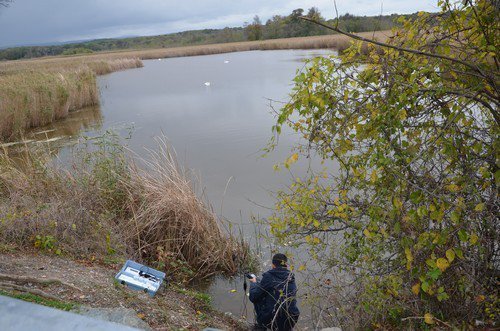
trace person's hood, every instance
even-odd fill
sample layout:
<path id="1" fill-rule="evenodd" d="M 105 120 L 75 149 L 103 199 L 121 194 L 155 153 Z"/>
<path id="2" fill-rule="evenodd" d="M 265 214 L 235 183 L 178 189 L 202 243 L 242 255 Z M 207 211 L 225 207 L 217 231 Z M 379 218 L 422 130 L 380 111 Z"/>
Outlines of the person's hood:
<path id="1" fill-rule="evenodd" d="M 288 279 L 290 280 L 294 280 L 294 276 L 288 269 L 279 267 L 277 268 L 276 268 L 269 270 L 269 273 L 274 277 L 280 280 L 280 281 L 284 281 Z"/>

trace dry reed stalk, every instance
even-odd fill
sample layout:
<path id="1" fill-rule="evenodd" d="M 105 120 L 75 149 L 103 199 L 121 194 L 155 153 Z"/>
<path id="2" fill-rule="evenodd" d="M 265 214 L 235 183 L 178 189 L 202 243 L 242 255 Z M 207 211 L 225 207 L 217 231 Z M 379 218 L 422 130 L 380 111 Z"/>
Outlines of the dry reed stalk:
<path id="1" fill-rule="evenodd" d="M 175 155 L 169 147 L 165 138 L 158 138 L 158 152 L 151 152 L 151 160 L 147 162 L 142 159 L 146 166 L 146 170 L 141 170 L 136 167 L 130 167 L 131 179 L 125 183 L 130 194 L 129 207 L 133 212 L 130 229 L 136 229 L 129 237 L 134 244 L 134 250 L 140 253 L 142 259 L 163 263 L 168 268 L 176 268 L 184 263 L 194 273 L 187 275 L 191 278 L 201 278 L 209 276 L 217 272 L 234 273 L 238 268 L 238 261 L 244 257 L 244 248 L 233 237 L 223 231 L 217 217 L 197 195 L 194 191 L 191 174 L 187 172 L 177 163 Z"/>

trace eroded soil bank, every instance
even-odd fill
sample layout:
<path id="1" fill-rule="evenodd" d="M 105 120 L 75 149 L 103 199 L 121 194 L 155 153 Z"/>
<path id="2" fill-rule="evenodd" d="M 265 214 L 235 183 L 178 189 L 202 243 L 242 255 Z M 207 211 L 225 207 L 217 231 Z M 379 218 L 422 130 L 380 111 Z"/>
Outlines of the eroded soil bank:
<path id="1" fill-rule="evenodd" d="M 62 309 L 80 311 L 88 315 L 90 310 L 95 317 L 96 310 L 91 308 L 103 308 L 101 315 L 124 314 L 122 322 L 136 327 L 145 328 L 149 327 L 154 330 L 200 330 L 206 327 L 218 328 L 225 330 L 245 330 L 245 325 L 231 317 L 217 311 L 211 307 L 209 297 L 203 293 L 197 292 L 172 284 L 162 285 L 156 296 L 152 298 L 142 292 L 133 291 L 115 282 L 113 278 L 122 265 L 114 264 L 105 265 L 84 261 L 76 261 L 57 256 L 37 254 L 25 254 L 10 252 L 0 252 L 0 293 Z"/>

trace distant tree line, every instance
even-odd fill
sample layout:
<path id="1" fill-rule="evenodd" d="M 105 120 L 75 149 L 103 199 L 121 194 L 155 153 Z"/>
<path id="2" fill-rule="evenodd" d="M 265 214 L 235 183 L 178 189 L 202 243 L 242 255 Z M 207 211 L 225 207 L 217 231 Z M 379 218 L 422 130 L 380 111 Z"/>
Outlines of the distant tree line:
<path id="1" fill-rule="evenodd" d="M 12 60 L 47 56 L 81 54 L 104 51 L 132 49 L 161 48 L 195 45 L 270 39 L 324 35 L 332 32 L 303 20 L 299 16 L 305 16 L 320 21 L 335 24 L 335 20 L 325 20 L 317 8 L 313 7 L 306 12 L 301 8 L 293 10 L 291 14 L 287 16 L 276 15 L 263 24 L 258 16 L 254 17 L 252 23 L 245 23 L 243 27 L 216 29 L 195 30 L 156 36 L 137 37 L 114 39 L 104 39 L 75 43 L 47 46 L 29 46 L 9 48 L 0 50 L 0 60 Z M 371 16 L 371 17 L 346 14 L 338 18 L 340 27 L 344 30 L 352 32 L 360 32 L 391 29 L 395 24 L 396 20 L 400 15 Z"/>
<path id="2" fill-rule="evenodd" d="M 300 8 L 293 10 L 290 15 L 286 16 L 275 15 L 264 24 L 261 24 L 260 18 L 256 16 L 251 24 L 245 24 L 245 29 L 247 40 L 253 40 L 270 39 L 311 36 L 316 35 L 323 35 L 328 33 L 328 30 L 300 19 L 301 16 L 306 16 L 313 19 L 324 22 L 325 20 L 321 15 L 318 9 L 312 6 L 306 14 L 304 14 L 304 10 Z"/>

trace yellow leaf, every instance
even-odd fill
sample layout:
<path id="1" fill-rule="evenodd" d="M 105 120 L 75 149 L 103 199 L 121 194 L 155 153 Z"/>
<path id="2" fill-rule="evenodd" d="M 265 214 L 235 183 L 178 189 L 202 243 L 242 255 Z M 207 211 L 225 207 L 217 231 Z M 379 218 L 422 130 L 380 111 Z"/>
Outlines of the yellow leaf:
<path id="1" fill-rule="evenodd" d="M 455 253 L 453 249 L 448 249 L 446 252 L 446 256 L 449 262 L 452 263 L 455 258 Z"/>
<path id="2" fill-rule="evenodd" d="M 443 258 L 438 258 L 436 262 L 436 266 L 443 272 L 448 268 L 450 264 L 449 264 L 448 260 L 447 260 Z"/>
<path id="3" fill-rule="evenodd" d="M 469 239 L 471 244 L 474 245 L 478 242 L 479 237 L 475 234 L 474 233 L 470 235 L 470 239 Z"/>
<path id="4" fill-rule="evenodd" d="M 145 314 L 141 313 L 138 313 L 137 316 L 138 318 L 143 319 L 145 318 Z"/>
<path id="5" fill-rule="evenodd" d="M 434 324 L 435 322 L 434 323 L 434 318 L 432 314 L 428 313 L 427 312 L 424 316 L 424 320 L 426 324 Z"/>
<path id="6" fill-rule="evenodd" d="M 420 291 L 420 283 L 417 283 L 413 285 L 412 288 L 412 292 L 416 295 L 418 295 Z"/>
<path id="7" fill-rule="evenodd" d="M 372 236 L 371 232 L 367 229 L 366 228 L 363 232 L 364 234 L 367 238 L 371 238 Z"/>
<path id="8" fill-rule="evenodd" d="M 394 196 L 392 203 L 393 201 L 393 206 L 398 209 L 401 209 L 403 205 L 403 203 L 399 198 L 395 197 Z"/>
<path id="9" fill-rule="evenodd" d="M 405 120 L 407 118 L 407 114 L 406 110 L 403 109 L 400 113 L 400 120 Z"/>
<path id="10" fill-rule="evenodd" d="M 294 153 L 290 158 L 290 159 L 292 162 L 296 162 L 298 159 L 298 153 Z"/>
<path id="11" fill-rule="evenodd" d="M 407 261 L 407 262 L 406 266 L 409 271 L 411 269 L 411 265 L 413 260 L 413 256 L 411 250 L 409 248 L 405 248 L 405 253 Z"/>
<path id="12" fill-rule="evenodd" d="M 485 209 L 485 205 L 484 203 L 480 203 L 477 205 L 476 206 L 474 210 L 478 212 L 480 212 L 484 210 Z"/>
<path id="13" fill-rule="evenodd" d="M 405 248 L 405 252 L 406 258 L 409 262 L 412 262 L 413 261 L 413 257 L 410 249 L 409 248 Z"/>
<path id="14" fill-rule="evenodd" d="M 306 269 L 306 266 L 304 265 L 300 265 L 298 269 L 300 271 L 302 271 Z"/>
<path id="15" fill-rule="evenodd" d="M 231 289 L 230 292 L 233 293 L 237 292 L 237 290 L 235 289 Z"/>

